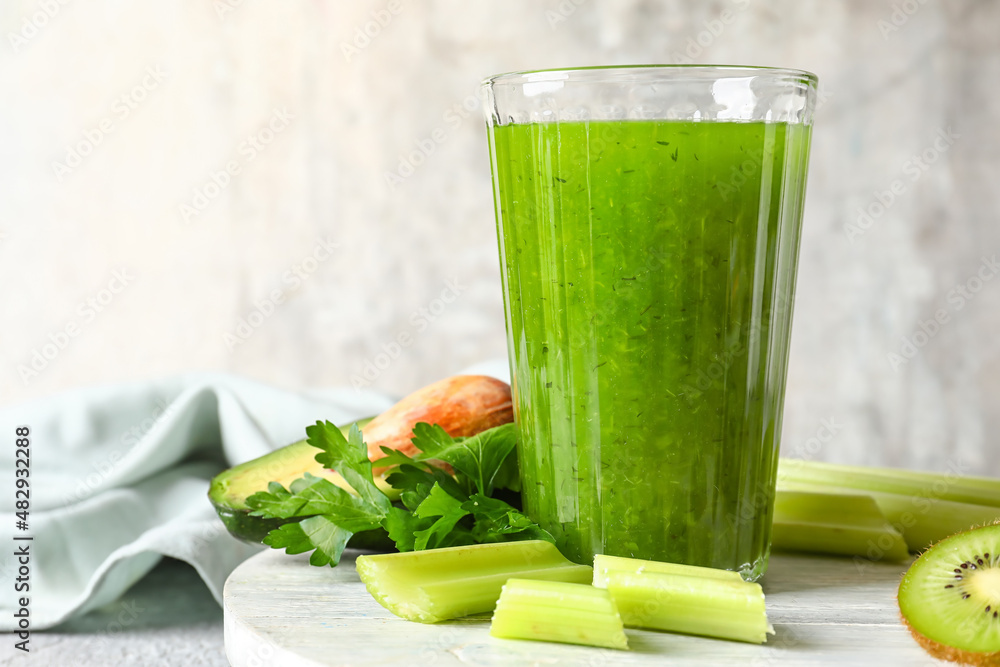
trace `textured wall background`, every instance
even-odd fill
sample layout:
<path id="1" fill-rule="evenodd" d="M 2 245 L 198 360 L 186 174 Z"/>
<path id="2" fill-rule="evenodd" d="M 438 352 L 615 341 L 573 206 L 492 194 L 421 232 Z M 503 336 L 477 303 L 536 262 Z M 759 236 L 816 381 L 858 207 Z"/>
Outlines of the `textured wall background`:
<path id="1" fill-rule="evenodd" d="M 296 2 L 247 0 L 186 0 L 166 3 L 87 0 L 6 0 L 0 7 L 0 353 L 0 401 L 8 403 L 76 386 L 208 369 L 241 373 L 289 387 L 348 384 L 401 335 L 406 343 L 384 371 L 368 367 L 371 386 L 399 394 L 505 350 L 487 151 L 476 91 L 485 74 L 529 68 L 692 60 L 805 68 L 820 75 L 824 100 L 816 117 L 783 445 L 787 452 L 833 460 L 1000 473 L 1000 451 L 993 436 L 1000 424 L 1000 280 L 991 259 L 1000 249 L 1000 88 L 1000 4 L 986 0 L 743 0 L 697 1 L 577 0 Z"/>

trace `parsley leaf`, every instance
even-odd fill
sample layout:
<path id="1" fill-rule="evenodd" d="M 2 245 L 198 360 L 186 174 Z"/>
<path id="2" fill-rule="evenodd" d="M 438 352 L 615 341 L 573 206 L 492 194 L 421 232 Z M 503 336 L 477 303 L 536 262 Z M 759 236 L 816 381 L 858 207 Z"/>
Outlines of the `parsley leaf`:
<path id="1" fill-rule="evenodd" d="M 446 491 L 457 498 L 465 499 L 465 495 L 461 488 L 454 478 L 445 471 L 435 467 L 427 465 L 421 466 L 415 463 L 407 463 L 400 466 L 385 479 L 392 487 L 401 491 L 400 500 L 406 508 L 412 511 L 416 509 L 429 494 L 435 485 L 439 485 Z"/>
<path id="2" fill-rule="evenodd" d="M 554 537 L 523 514 L 504 501 L 476 494 L 462 504 L 462 508 L 472 514 L 475 519 L 471 534 L 477 543 L 501 542 L 534 539 L 555 543 Z"/>
<path id="3" fill-rule="evenodd" d="M 511 451 L 506 458 L 495 475 L 493 481 L 495 489 L 507 489 L 519 494 L 521 491 L 520 474 L 517 455 L 515 451 Z"/>
<path id="4" fill-rule="evenodd" d="M 284 519 L 297 516 L 301 508 L 306 504 L 306 500 L 292 494 L 279 483 L 273 481 L 268 484 L 268 491 L 255 493 L 247 497 L 246 504 L 252 510 L 249 515 L 259 517 Z"/>
<path id="5" fill-rule="evenodd" d="M 288 491 L 280 484 L 276 482 L 269 483 L 267 492 L 258 492 L 248 497 L 246 501 L 252 511 L 250 515 L 268 518 L 282 518 L 305 517 L 319 515 L 332 515 L 341 516 L 355 528 L 341 523 L 342 526 L 356 532 L 377 527 L 384 511 L 341 488 L 324 478 L 317 477 L 307 472 L 303 477 L 294 481 Z"/>
<path id="6" fill-rule="evenodd" d="M 315 456 L 315 460 L 326 467 L 337 471 L 360 497 L 369 503 L 387 511 L 391 505 L 390 501 L 375 485 L 372 472 L 372 463 L 369 459 L 367 449 L 360 430 L 356 423 L 352 427 L 346 440 L 340 429 L 328 421 L 318 422 L 306 429 L 309 444 L 324 451 Z"/>
<path id="7" fill-rule="evenodd" d="M 484 431 L 470 438 L 454 439 L 439 425 L 417 423 L 413 430 L 413 444 L 422 451 L 421 460 L 434 459 L 444 461 L 472 482 L 472 488 L 468 489 L 469 494 L 474 490 L 485 496 L 492 495 L 496 477 L 516 445 L 516 432 L 514 424 L 510 423 Z"/>
<path id="8" fill-rule="evenodd" d="M 269 532 L 262 542 L 273 548 L 284 548 L 287 554 L 299 554 L 315 549 L 310 558 L 310 564 L 316 566 L 337 565 L 341 555 L 352 533 L 340 527 L 330 519 L 324 516 L 314 516 L 295 523 L 289 523 Z"/>
<path id="9" fill-rule="evenodd" d="M 392 507 L 384 518 L 382 523 L 391 539 L 395 542 L 397 549 L 402 552 L 414 550 L 416 533 L 429 527 L 435 522 L 433 518 L 418 518 L 410 511 L 396 507 Z"/>
<path id="10" fill-rule="evenodd" d="M 421 550 L 455 545 L 454 540 L 463 539 L 461 534 L 451 535 L 458 522 L 471 512 L 463 508 L 463 501 L 454 497 L 444 490 L 440 485 L 435 483 L 428 495 L 414 511 L 414 515 L 422 519 L 434 517 L 440 517 L 425 529 L 414 531 L 414 550 Z"/>

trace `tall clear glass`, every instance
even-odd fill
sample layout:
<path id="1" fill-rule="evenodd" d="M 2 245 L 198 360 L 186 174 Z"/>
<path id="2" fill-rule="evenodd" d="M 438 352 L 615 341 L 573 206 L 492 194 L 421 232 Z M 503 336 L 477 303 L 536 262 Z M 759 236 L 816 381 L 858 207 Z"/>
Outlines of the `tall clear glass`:
<path id="1" fill-rule="evenodd" d="M 806 174 L 817 79 L 810 73 L 781 69 L 702 66 L 639 66 L 521 72 L 495 76 L 484 81 L 509 350 L 525 511 L 556 536 L 559 548 L 572 559 L 586 563 L 599 553 L 733 569 L 754 580 L 766 570 Z"/>

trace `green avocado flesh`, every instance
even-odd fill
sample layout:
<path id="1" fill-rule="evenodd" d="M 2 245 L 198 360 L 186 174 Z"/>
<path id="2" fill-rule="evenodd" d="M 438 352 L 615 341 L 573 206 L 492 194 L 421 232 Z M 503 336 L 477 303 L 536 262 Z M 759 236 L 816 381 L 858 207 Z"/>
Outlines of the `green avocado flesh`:
<path id="1" fill-rule="evenodd" d="M 244 541 L 260 543 L 268 532 L 282 525 L 299 519 L 267 519 L 250 515 L 246 500 L 252 494 L 266 490 L 269 482 L 275 481 L 286 487 L 306 473 L 325 478 L 350 491 L 350 488 L 339 474 L 325 468 L 315 460 L 318 449 L 301 440 L 260 457 L 233 467 L 219 474 L 210 482 L 209 498 L 218 515 L 231 534 Z M 357 533 L 348 544 L 353 547 L 376 549 L 389 548 L 393 545 L 383 530 Z M 376 484 L 392 498 L 394 490 L 380 477 L 375 477 Z M 366 419 L 357 422 L 362 429 L 371 419 Z M 347 425 L 340 428 L 346 435 L 351 425 Z"/>

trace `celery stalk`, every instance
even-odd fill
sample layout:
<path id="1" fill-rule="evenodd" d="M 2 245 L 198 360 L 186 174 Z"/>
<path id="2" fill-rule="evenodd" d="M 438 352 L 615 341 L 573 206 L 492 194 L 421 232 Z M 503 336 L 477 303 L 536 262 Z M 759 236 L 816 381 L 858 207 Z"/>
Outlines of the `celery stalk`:
<path id="1" fill-rule="evenodd" d="M 820 493 L 783 490 L 776 494 L 772 530 L 772 548 L 780 550 L 815 552 L 843 555 L 867 555 L 875 553 L 888 560 L 901 561 L 908 557 L 908 547 L 903 537 L 887 520 L 873 498 L 863 495 Z"/>
<path id="2" fill-rule="evenodd" d="M 435 549 L 423 551 L 359 556 L 355 563 L 360 577 L 375 600 L 397 616 L 413 621 L 431 623 L 472 614 L 491 611 L 495 606 L 505 582 L 512 577 L 568 582 L 587 583 L 592 580 L 592 568 L 570 562 L 549 542 L 533 540 Z"/>
<path id="3" fill-rule="evenodd" d="M 624 624 L 629 627 L 639 627 L 734 640 L 760 644 L 765 642 L 767 633 L 774 633 L 773 627 L 767 621 L 764 595 L 759 584 L 728 579 L 698 577 L 651 572 L 633 573 L 622 571 L 607 571 L 605 583 L 618 608 Z"/>
<path id="4" fill-rule="evenodd" d="M 845 465 L 781 458 L 778 467 L 778 483 L 785 482 L 810 485 L 812 491 L 821 491 L 823 486 L 842 487 L 868 492 L 882 492 L 918 498 L 934 499 L 1000 508 L 1000 480 L 988 478 L 959 475 L 955 473 L 934 473 L 885 468 Z"/>
<path id="5" fill-rule="evenodd" d="M 583 584 L 519 579 L 511 579 L 504 585 L 493 616 L 490 632 L 494 637 L 560 642 L 618 649 L 628 649 L 627 641 L 620 616 L 608 591 Z"/>
<path id="6" fill-rule="evenodd" d="M 889 525 L 901 534 L 911 552 L 921 551 L 944 538 L 972 527 L 994 522 L 1000 518 L 1000 508 L 987 505 L 964 503 L 936 497 L 906 495 L 880 491 L 858 489 L 845 486 L 821 485 L 809 482 L 796 482 L 785 480 L 778 482 L 776 504 L 787 494 L 798 491 L 821 491 L 827 493 L 867 496 L 873 499 Z M 870 550 L 862 554 L 872 558 L 880 554 L 879 550 Z"/>
<path id="7" fill-rule="evenodd" d="M 903 535 L 911 551 L 921 551 L 945 538 L 968 529 L 995 522 L 1000 516 L 1000 508 L 978 504 L 972 504 L 939 499 L 904 496 L 889 493 L 869 492 L 892 525 L 898 528 Z"/>
<path id="8" fill-rule="evenodd" d="M 609 572 L 620 572 L 636 574 L 651 573 L 682 575 L 742 582 L 742 578 L 738 572 L 705 567 L 604 555 L 596 555 L 594 561 L 594 574 L 593 585 L 602 588 L 606 587 L 607 576 Z"/>

